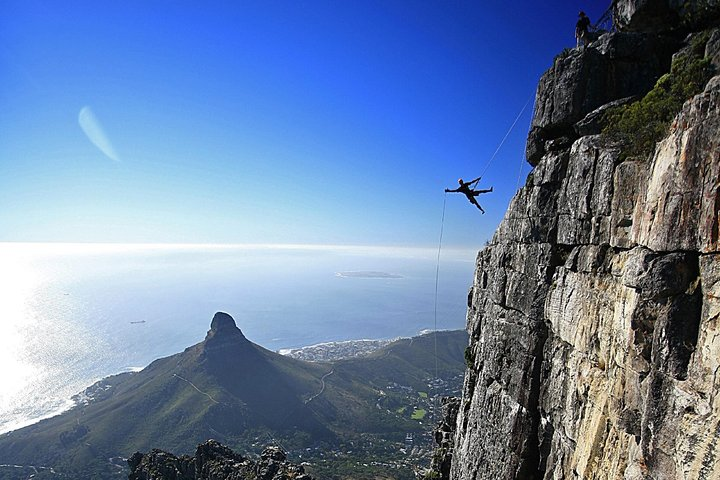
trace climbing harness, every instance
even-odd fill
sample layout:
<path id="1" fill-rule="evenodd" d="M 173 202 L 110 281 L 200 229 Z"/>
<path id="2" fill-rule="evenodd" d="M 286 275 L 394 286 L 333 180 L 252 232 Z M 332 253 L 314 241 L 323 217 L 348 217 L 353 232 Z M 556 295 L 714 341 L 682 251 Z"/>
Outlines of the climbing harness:
<path id="1" fill-rule="evenodd" d="M 480 181 L 487 171 L 493 161 L 496 157 L 511 132 L 514 128 L 530 102 L 534 97 L 534 95 L 527 100 L 500 142 L 493 154 L 487 162 L 481 172 L 480 176 L 471 182 L 467 183 L 467 186 L 471 187 L 476 185 Z M 522 162 L 518 176 L 518 186 L 522 167 Z M 444 207 L 443 208 L 443 218 L 444 216 Z M 478 204 L 473 201 L 473 203 Z"/>

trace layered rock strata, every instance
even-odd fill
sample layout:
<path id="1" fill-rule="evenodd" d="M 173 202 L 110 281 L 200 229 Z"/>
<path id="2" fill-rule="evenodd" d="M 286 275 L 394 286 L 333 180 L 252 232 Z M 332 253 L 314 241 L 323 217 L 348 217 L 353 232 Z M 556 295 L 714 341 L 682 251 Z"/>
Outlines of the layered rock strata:
<path id="1" fill-rule="evenodd" d="M 469 298 L 467 329 L 471 337 L 468 369 L 457 420 L 451 474 L 454 479 L 720 479 L 720 221 L 720 76 L 711 79 L 703 92 L 688 100 L 673 122 L 668 135 L 648 158 L 622 158 L 622 147 L 593 128 L 577 128 L 578 123 L 591 126 L 594 110 L 627 95 L 642 95 L 656 66 L 665 65 L 667 51 L 645 52 L 641 61 L 624 65 L 624 77 L 639 68 L 643 85 L 635 89 L 604 90 L 588 101 L 588 80 L 584 72 L 596 65 L 601 48 L 623 41 L 623 31 L 600 40 L 598 46 L 567 53 L 541 80 L 528 146 L 536 167 L 514 199 L 489 245 L 478 254 L 476 273 Z"/>

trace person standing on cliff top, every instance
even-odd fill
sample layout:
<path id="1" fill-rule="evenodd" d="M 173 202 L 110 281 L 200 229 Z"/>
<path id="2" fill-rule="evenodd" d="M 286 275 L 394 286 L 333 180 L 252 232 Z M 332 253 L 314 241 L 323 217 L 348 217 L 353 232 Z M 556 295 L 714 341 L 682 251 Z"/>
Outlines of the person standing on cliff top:
<path id="1" fill-rule="evenodd" d="M 587 16 L 584 11 L 579 11 L 579 18 L 576 24 L 575 33 L 578 49 L 581 45 L 586 46 L 589 40 L 589 34 L 588 29 L 590 25 L 590 20 Z"/>
<path id="2" fill-rule="evenodd" d="M 469 182 L 464 182 L 462 178 L 458 179 L 459 187 L 456 189 L 445 189 L 445 193 L 463 193 L 467 197 L 469 201 L 473 204 L 484 214 L 485 212 L 475 198 L 479 194 L 492 192 L 493 188 L 488 189 L 484 190 L 475 190 L 470 187 L 475 184 L 479 181 L 481 177 L 479 177 Z"/>

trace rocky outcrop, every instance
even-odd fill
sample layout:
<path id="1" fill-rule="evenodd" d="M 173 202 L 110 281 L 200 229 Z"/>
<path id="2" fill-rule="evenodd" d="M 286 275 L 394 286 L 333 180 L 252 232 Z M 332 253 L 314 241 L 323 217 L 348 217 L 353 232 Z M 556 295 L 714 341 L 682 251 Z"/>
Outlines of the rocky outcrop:
<path id="1" fill-rule="evenodd" d="M 304 468 L 287 462 L 285 452 L 277 446 L 267 446 L 259 459 L 250 459 L 237 454 L 227 447 L 213 440 L 209 440 L 198 446 L 194 457 L 186 456 L 178 457 L 160 450 L 154 450 L 147 454 L 135 453 L 128 461 L 131 471 L 128 480 L 291 480 L 313 480 L 311 476 L 305 474 Z"/>
<path id="2" fill-rule="evenodd" d="M 708 85 L 705 92 L 689 103 L 676 119 L 674 128 L 669 136 L 658 145 L 655 156 L 649 170 L 647 180 L 640 185 L 633 216 L 637 219 L 632 228 L 632 237 L 639 244 L 646 245 L 654 250 L 689 250 L 709 253 L 718 251 L 718 209 L 720 202 L 718 195 L 717 183 L 720 176 L 720 163 L 717 156 L 720 149 L 720 121 L 717 114 L 720 77 L 715 77 Z"/>
<path id="3" fill-rule="evenodd" d="M 545 153 L 556 150 L 564 150 L 580 135 L 600 132 L 589 130 L 590 120 L 598 115 L 595 110 L 613 101 L 624 100 L 643 95 L 650 90 L 661 75 L 669 70 L 672 53 L 678 49 L 678 42 L 672 37 L 638 33 L 613 32 L 605 34 L 586 48 L 569 50 L 558 56 L 549 70 L 542 76 L 537 90 L 536 103 L 526 150 L 527 160 L 535 166 Z"/>
<path id="4" fill-rule="evenodd" d="M 647 31 L 658 32 L 697 30 L 717 24 L 720 19 L 720 2 L 714 0 L 615 0 L 612 5 L 614 19 L 618 28 L 627 31 Z"/>
<path id="5" fill-rule="evenodd" d="M 452 453 L 454 445 L 454 437 L 456 430 L 456 424 L 460 402 L 460 398 L 456 397 L 444 397 L 442 400 L 442 417 L 434 431 L 434 439 L 437 445 L 431 461 L 430 470 L 425 476 L 427 478 L 434 478 L 440 480 L 448 480 L 450 477 L 450 471 L 452 463 Z"/>
<path id="6" fill-rule="evenodd" d="M 687 101 L 651 158 L 624 158 L 621 145 L 592 127 L 575 128 L 593 111 L 621 97 L 638 94 L 666 66 L 666 54 L 627 60 L 620 75 L 615 67 L 609 69 L 620 86 L 625 75 L 633 76 L 632 88 L 597 88 L 592 82 L 606 82 L 603 70 L 588 76 L 610 49 L 630 36 L 608 35 L 595 46 L 560 57 L 540 83 L 529 143 L 529 160 L 537 166 L 515 197 L 489 245 L 479 253 L 470 299 L 467 327 L 471 340 L 467 358 L 473 362 L 467 373 L 457 419 L 451 473 L 454 479 L 720 479 L 720 219 L 720 76 L 713 78 L 702 93 Z"/>
<path id="7" fill-rule="evenodd" d="M 206 345 L 206 349 L 221 348 L 228 343 L 243 344 L 250 344 L 242 332 L 237 326 L 234 319 L 229 314 L 222 312 L 216 312 L 212 319 L 210 329 L 207 333 L 205 340 Z"/>

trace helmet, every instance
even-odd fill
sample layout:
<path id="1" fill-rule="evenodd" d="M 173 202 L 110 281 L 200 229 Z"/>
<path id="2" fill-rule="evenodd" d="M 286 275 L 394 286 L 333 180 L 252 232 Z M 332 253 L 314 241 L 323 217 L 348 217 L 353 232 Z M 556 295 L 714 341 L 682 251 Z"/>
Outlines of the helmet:
<path id="1" fill-rule="evenodd" d="M 462 178 L 459 178 L 458 181 L 459 185 L 460 184 L 464 183 Z"/>

